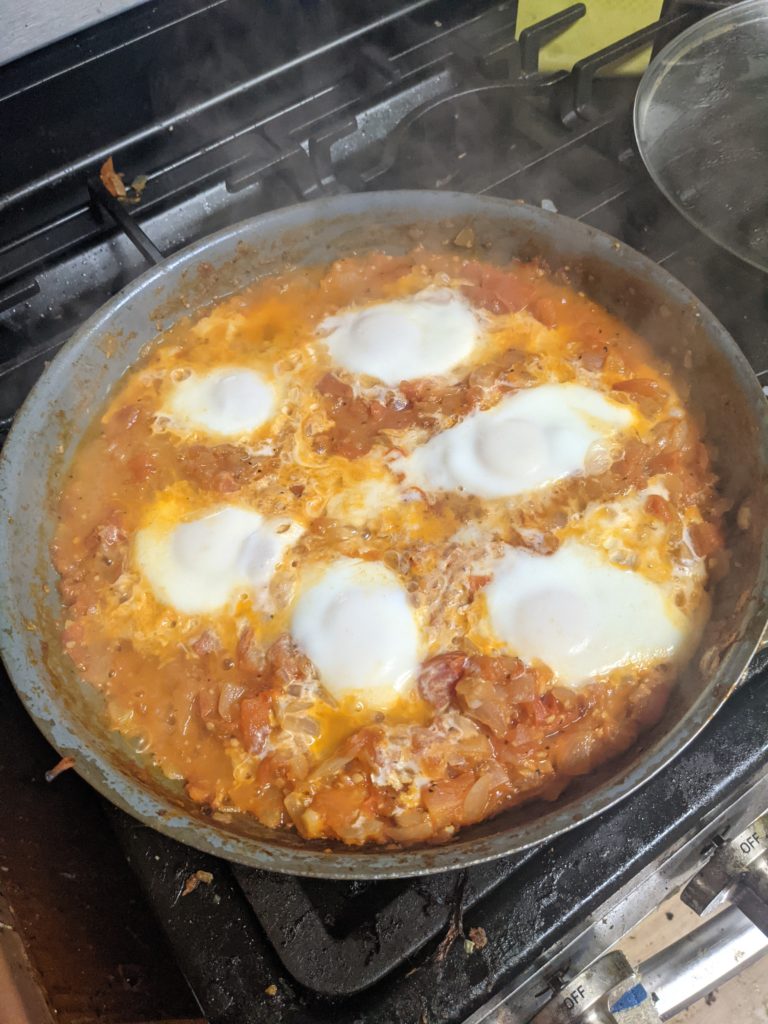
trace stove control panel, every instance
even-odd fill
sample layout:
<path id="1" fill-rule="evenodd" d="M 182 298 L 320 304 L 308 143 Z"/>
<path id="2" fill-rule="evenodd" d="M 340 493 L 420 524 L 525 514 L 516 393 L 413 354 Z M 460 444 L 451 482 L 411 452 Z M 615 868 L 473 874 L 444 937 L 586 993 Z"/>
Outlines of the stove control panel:
<path id="1" fill-rule="evenodd" d="M 768 936 L 768 813 L 731 840 L 719 840 L 715 851 L 706 864 L 682 891 L 681 897 L 684 903 L 699 914 L 706 914 L 726 901 L 736 905 L 759 928 Z"/>
<path id="2" fill-rule="evenodd" d="M 613 951 L 606 954 L 566 984 L 557 979 L 552 983 L 553 997 L 533 1019 L 532 1024 L 614 1024 L 656 1024 L 660 1019 L 655 1009 L 653 999 L 621 951 Z"/>
<path id="3" fill-rule="evenodd" d="M 768 953 L 768 812 L 735 837 L 717 839 L 713 854 L 680 894 L 683 901 L 702 916 L 728 902 L 727 907 L 634 969 L 620 951 L 610 951 L 573 979 L 564 982 L 562 974 L 550 981 L 551 998 L 530 1024 L 649 1024 L 669 1019 L 710 990 Z"/>

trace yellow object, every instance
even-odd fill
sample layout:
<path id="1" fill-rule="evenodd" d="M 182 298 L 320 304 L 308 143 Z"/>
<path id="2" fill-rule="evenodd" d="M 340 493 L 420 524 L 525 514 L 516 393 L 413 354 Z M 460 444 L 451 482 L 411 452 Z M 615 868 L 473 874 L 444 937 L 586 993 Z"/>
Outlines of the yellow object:
<path id="1" fill-rule="evenodd" d="M 542 71 L 569 70 L 576 61 L 658 20 L 663 0 L 588 0 L 586 14 L 567 30 L 541 50 L 540 67 Z M 520 0 L 518 18 L 518 34 L 525 28 L 568 7 L 567 0 Z M 640 75 L 649 61 L 651 50 L 650 46 L 628 58 L 619 65 L 605 69 L 608 74 Z"/>

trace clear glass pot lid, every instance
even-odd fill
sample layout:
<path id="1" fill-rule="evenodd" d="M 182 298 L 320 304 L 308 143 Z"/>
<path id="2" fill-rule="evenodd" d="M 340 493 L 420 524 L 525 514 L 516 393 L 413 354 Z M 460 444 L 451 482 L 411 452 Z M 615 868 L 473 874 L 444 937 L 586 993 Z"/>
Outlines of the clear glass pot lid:
<path id="1" fill-rule="evenodd" d="M 755 266 L 768 270 L 768 0 L 747 0 L 701 20 L 674 39 L 649 65 L 637 91 L 634 112 L 635 133 L 640 151 L 651 176 L 665 195 L 692 223 L 714 241 Z"/>

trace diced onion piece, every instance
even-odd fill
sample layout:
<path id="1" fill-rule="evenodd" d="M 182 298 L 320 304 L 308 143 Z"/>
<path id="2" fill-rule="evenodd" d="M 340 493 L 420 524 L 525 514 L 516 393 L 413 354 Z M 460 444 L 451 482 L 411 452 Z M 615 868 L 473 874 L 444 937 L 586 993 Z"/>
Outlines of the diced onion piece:
<path id="1" fill-rule="evenodd" d="M 596 476 L 608 471 L 611 467 L 614 461 L 614 453 L 613 446 L 604 440 L 597 440 L 592 443 L 588 449 L 585 456 L 584 463 L 585 472 L 591 476 Z"/>
<path id="2" fill-rule="evenodd" d="M 492 786 L 492 780 L 489 774 L 482 774 L 475 782 L 469 790 L 464 800 L 463 807 L 463 817 L 464 823 L 471 823 L 479 821 L 483 818 L 490 798 Z"/>

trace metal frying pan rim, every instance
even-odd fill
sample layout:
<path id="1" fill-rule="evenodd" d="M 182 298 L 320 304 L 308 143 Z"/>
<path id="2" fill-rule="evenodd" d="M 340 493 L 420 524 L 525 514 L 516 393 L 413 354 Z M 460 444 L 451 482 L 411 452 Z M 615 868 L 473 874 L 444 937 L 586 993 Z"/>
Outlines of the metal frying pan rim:
<path id="1" fill-rule="evenodd" d="M 40 729 L 63 755 L 76 755 L 76 769 L 97 790 L 130 815 L 168 835 L 207 852 L 261 868 L 298 875 L 343 879 L 415 876 L 472 865 L 539 844 L 596 815 L 644 784 L 696 736 L 726 697 L 747 664 L 762 634 L 768 589 L 765 559 L 761 560 L 761 606 L 751 611 L 743 634 L 723 658 L 727 684 L 708 694 L 704 686 L 701 697 L 636 767 L 583 797 L 578 805 L 551 810 L 523 828 L 503 830 L 488 837 L 475 838 L 465 829 L 451 845 L 388 851 L 377 849 L 336 849 L 326 854 L 322 843 L 293 848 L 234 835 L 181 811 L 169 812 L 168 803 L 89 749 L 87 740 L 61 716 L 62 709 L 45 688 L 35 684 L 36 667 L 28 663 L 20 637 L 24 623 L 10 621 L 0 635 L 0 643 L 13 683 Z M 722 326 L 687 289 L 656 264 L 599 231 L 556 214 L 504 200 L 453 193 L 397 192 L 339 196 L 281 210 L 246 221 L 194 243 L 130 283 L 78 330 L 33 389 L 12 430 L 0 462 L 0 564 L 10 564 L 11 530 L 5 517 L 13 506 L 13 470 L 24 457 L 27 438 L 34 430 L 35 407 L 43 407 L 56 375 L 66 375 L 81 349 L 98 341 L 123 306 L 147 294 L 174 269 L 191 267 L 208 254 L 232 250 L 244 237 L 253 240 L 277 223 L 282 231 L 331 219 L 377 212 L 386 217 L 411 217 L 411 222 L 456 217 L 495 215 L 502 222 L 545 225 L 552 235 L 574 233 L 592 252 L 620 262 L 622 267 L 659 285 L 678 305 L 692 308 L 729 359 L 748 400 L 763 401 L 760 388 L 744 356 Z M 763 451 L 768 447 L 768 423 L 761 421 Z"/>

